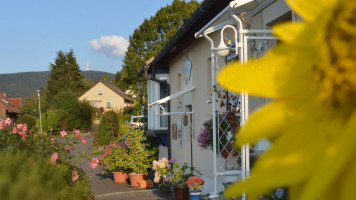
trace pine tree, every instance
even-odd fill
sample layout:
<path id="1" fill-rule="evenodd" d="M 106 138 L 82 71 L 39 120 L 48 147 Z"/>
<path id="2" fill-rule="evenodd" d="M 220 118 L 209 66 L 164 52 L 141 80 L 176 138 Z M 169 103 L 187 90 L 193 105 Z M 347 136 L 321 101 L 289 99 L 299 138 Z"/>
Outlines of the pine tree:
<path id="1" fill-rule="evenodd" d="M 47 96 L 50 98 L 62 92 L 71 92 L 79 94 L 82 93 L 85 88 L 84 84 L 82 80 L 84 78 L 81 74 L 81 71 L 79 66 L 77 63 L 73 50 L 70 50 L 70 52 L 66 53 L 62 51 L 57 52 L 57 56 L 54 64 L 50 63 L 50 74 L 47 81 Z"/>

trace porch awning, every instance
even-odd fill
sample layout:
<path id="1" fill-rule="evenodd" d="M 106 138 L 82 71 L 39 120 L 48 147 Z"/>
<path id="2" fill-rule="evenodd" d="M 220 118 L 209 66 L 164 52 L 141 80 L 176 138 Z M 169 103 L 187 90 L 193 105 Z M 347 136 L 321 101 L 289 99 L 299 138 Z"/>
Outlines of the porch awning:
<path id="1" fill-rule="evenodd" d="M 166 102 L 179 96 L 189 92 L 193 90 L 195 90 L 195 86 L 190 86 L 192 87 L 189 87 L 185 89 L 173 94 L 156 101 L 148 105 L 148 107 L 151 107 L 155 105 L 159 105 Z"/>
<path id="2" fill-rule="evenodd" d="M 170 100 L 180 96 L 181 95 L 185 94 L 191 91 L 195 90 L 195 86 L 192 86 L 185 89 L 168 96 L 154 102 L 148 105 L 148 107 L 151 107 L 156 111 L 156 115 L 160 116 L 167 115 L 178 115 L 189 114 L 193 114 L 193 112 L 166 112 L 164 108 L 161 104 L 166 102 Z M 159 105 L 163 112 L 163 114 L 160 114 L 158 110 L 154 107 L 152 106 Z"/>

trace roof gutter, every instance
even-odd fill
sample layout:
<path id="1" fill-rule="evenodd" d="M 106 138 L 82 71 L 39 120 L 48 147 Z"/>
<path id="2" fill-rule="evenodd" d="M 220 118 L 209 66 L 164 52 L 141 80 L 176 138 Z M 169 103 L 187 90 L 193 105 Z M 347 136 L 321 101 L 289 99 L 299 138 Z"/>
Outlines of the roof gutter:
<path id="1" fill-rule="evenodd" d="M 204 31 L 207 29 L 214 23 L 222 16 L 228 11 L 233 8 L 235 8 L 241 5 L 241 4 L 242 3 L 238 4 L 238 0 L 233 0 L 235 1 L 230 2 L 230 4 L 216 16 L 207 24 L 202 28 L 199 32 L 195 33 L 195 37 L 198 38 L 202 36 Z"/>

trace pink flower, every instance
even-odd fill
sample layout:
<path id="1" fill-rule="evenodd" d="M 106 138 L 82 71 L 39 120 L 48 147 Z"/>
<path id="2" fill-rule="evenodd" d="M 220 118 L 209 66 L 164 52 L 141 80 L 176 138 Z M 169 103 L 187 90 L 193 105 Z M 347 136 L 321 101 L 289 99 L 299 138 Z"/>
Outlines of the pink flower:
<path id="1" fill-rule="evenodd" d="M 11 125 L 11 121 L 10 118 L 6 118 L 4 121 L 4 122 L 6 126 L 10 126 Z"/>
<path id="2" fill-rule="evenodd" d="M 102 160 L 104 160 L 104 158 L 105 158 L 102 154 L 99 158 L 100 162 Z"/>
<path id="3" fill-rule="evenodd" d="M 23 135 L 22 138 L 22 140 L 25 140 L 26 139 L 26 135 Z"/>
<path id="4" fill-rule="evenodd" d="M 64 148 L 69 151 L 70 150 L 75 146 L 73 145 L 74 146 L 68 145 L 66 145 Z"/>
<path id="5" fill-rule="evenodd" d="M 57 162 L 56 161 L 58 158 L 58 153 L 56 152 L 54 152 L 51 157 L 50 162 L 51 163 Z"/>
<path id="6" fill-rule="evenodd" d="M 92 158 L 90 162 L 88 163 L 90 163 L 90 167 L 92 168 L 96 168 L 99 163 L 99 162 L 98 158 Z"/>
<path id="7" fill-rule="evenodd" d="M 4 121 L 2 119 L 0 122 L 0 130 L 4 129 Z"/>
<path id="8" fill-rule="evenodd" d="M 27 129 L 27 125 L 25 124 L 17 124 L 16 129 L 17 127 L 17 133 L 22 136 L 25 135 L 26 135 Z M 14 131 L 13 129 L 13 133 L 16 133 Z M 14 128 L 15 130 L 15 127 Z"/>
<path id="9" fill-rule="evenodd" d="M 76 138 L 79 139 L 80 137 L 80 130 L 73 129 L 73 132 L 76 133 Z"/>
<path id="10" fill-rule="evenodd" d="M 81 137 L 81 140 L 83 144 L 87 144 L 86 143 L 85 137 Z"/>
<path id="11" fill-rule="evenodd" d="M 17 133 L 17 131 L 16 127 L 14 127 L 12 133 L 15 134 Z"/>
<path id="12" fill-rule="evenodd" d="M 67 135 L 66 131 L 64 130 L 59 132 L 61 133 L 61 136 L 62 138 Z"/>
<path id="13" fill-rule="evenodd" d="M 101 173 L 102 176 L 104 174 L 104 170 L 101 170 L 100 174 Z"/>
<path id="14" fill-rule="evenodd" d="M 50 139 L 53 144 L 54 142 L 54 138 L 52 138 Z"/>
<path id="15" fill-rule="evenodd" d="M 78 176 L 77 172 L 75 168 L 72 173 L 72 180 L 73 182 L 77 180 L 79 178 L 79 174 Z"/>

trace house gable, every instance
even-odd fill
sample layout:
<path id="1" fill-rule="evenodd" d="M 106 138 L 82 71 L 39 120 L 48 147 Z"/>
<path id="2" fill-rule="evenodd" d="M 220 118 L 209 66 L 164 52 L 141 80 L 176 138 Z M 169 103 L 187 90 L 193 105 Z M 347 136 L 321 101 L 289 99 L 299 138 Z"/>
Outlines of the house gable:
<path id="1" fill-rule="evenodd" d="M 111 84 L 103 82 L 99 82 L 96 84 L 90 89 L 81 96 L 80 95 L 79 100 L 83 101 L 84 100 L 88 101 L 93 107 L 102 108 L 103 108 L 104 111 L 109 110 L 119 110 L 124 108 L 125 107 L 130 105 L 133 101 L 127 95 L 123 95 L 124 93 L 115 86 Z"/>

